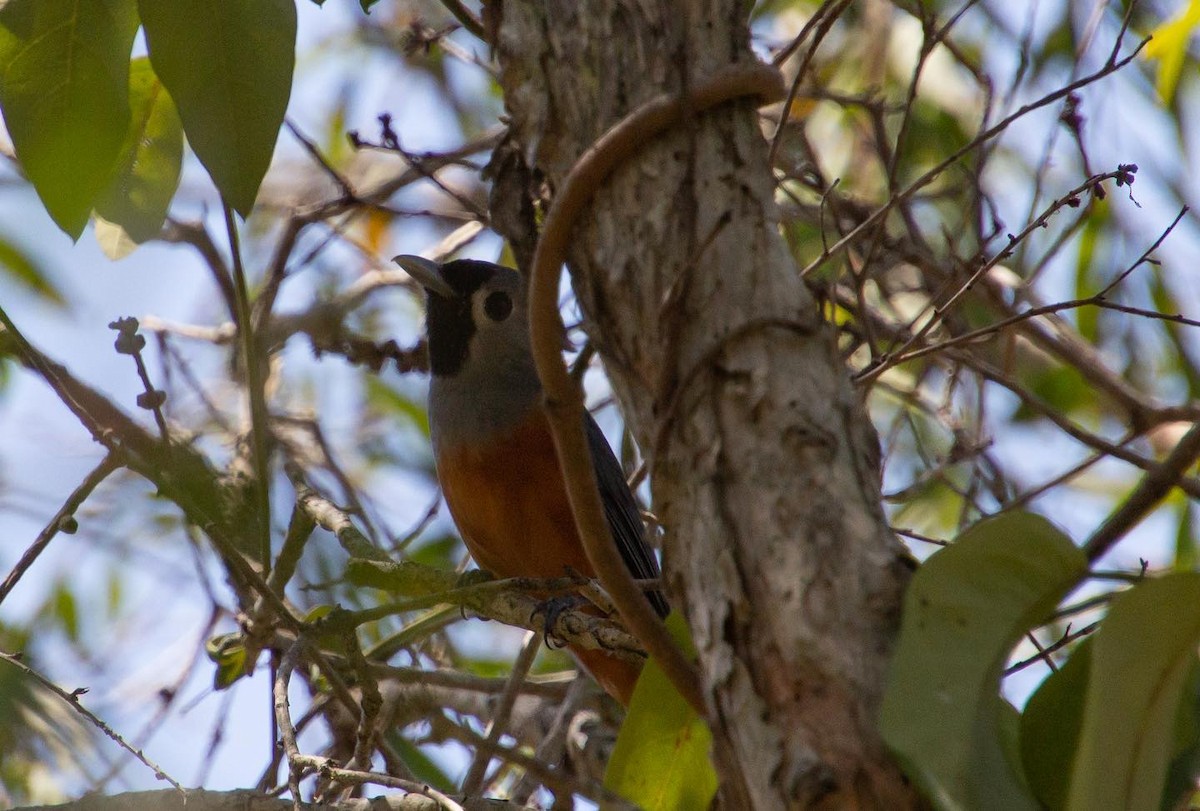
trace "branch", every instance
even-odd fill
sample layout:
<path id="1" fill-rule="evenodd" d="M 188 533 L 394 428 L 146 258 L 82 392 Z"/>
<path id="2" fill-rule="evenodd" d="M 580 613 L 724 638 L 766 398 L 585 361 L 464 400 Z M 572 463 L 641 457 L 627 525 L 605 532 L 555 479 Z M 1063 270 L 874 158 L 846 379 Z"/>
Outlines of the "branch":
<path id="1" fill-rule="evenodd" d="M 570 376 L 561 356 L 564 328 L 557 301 L 558 280 L 574 225 L 593 195 L 614 169 L 634 155 L 650 140 L 678 123 L 682 118 L 735 99 L 753 96 L 764 102 L 779 100 L 784 90 L 777 70 L 756 63 L 731 67 L 698 83 L 685 96 L 663 95 L 639 107 L 608 130 L 579 157 L 556 194 L 535 251 L 529 287 L 530 329 L 535 364 L 545 392 L 547 411 L 574 518 L 588 558 L 604 588 L 609 592 L 621 615 L 689 704 L 703 717 L 707 712 L 696 669 L 678 648 L 643 593 L 637 588 L 613 541 L 598 492 L 593 465 L 584 432 L 584 397 L 579 383 Z"/>
<path id="2" fill-rule="evenodd" d="M 425 365 L 423 345 L 409 351 L 387 346 L 370 348 L 366 342 L 349 334 L 344 323 L 346 315 L 361 305 L 370 297 L 381 290 L 397 286 L 411 288 L 414 284 L 411 277 L 403 271 L 379 268 L 362 274 L 342 291 L 328 300 L 315 302 L 303 310 L 273 315 L 260 331 L 260 344 L 269 351 L 275 350 L 296 334 L 306 334 L 317 350 L 343 354 L 353 363 L 364 362 L 370 364 L 374 358 L 392 358 L 402 371 L 423 370 Z M 144 316 L 141 325 L 149 331 L 175 334 L 185 338 L 221 345 L 232 342 L 237 335 L 236 325 L 231 321 L 211 327 L 175 323 L 153 316 Z M 450 255 L 475 239 L 485 229 L 482 224 L 472 221 L 460 226 L 421 255 L 436 259 Z M 261 295 L 254 303 L 257 309 L 264 299 Z"/>
<path id="3" fill-rule="evenodd" d="M 301 754 L 298 747 L 295 729 L 291 721 L 288 691 L 288 685 L 301 649 L 308 646 L 301 637 L 281 659 L 273 688 L 275 716 L 278 724 L 282 743 L 290 768 L 289 786 L 295 803 L 300 799 L 299 778 L 308 772 L 319 772 L 322 778 L 334 780 L 339 784 L 361 786 L 371 784 L 397 789 L 432 800 L 434 805 L 426 807 L 442 809 L 446 811 L 465 811 L 461 804 L 429 786 L 389 775 L 357 770 L 340 768 L 329 758 Z"/>
<path id="4" fill-rule="evenodd" d="M 377 588 L 411 597 L 401 603 L 351 614 L 337 621 L 353 624 L 445 604 L 455 605 L 487 618 L 515 627 L 524 628 L 582 649 L 601 650 L 613 656 L 635 662 L 644 661 L 645 653 L 638 639 L 615 622 L 578 609 L 567 609 L 557 614 L 552 625 L 545 625 L 544 594 L 578 589 L 579 583 L 570 578 L 549 579 L 517 578 L 462 584 L 463 578 L 455 573 L 407 561 L 396 563 L 353 558 L 347 563 L 346 576 L 352 584 Z"/>
<path id="5" fill-rule="evenodd" d="M 506 685 L 486 730 L 486 740 L 493 745 L 499 745 L 502 737 L 506 734 L 513 708 L 525 679 L 541 646 L 542 640 L 540 636 L 531 631 L 526 634 L 523 648 L 514 664 Z M 468 772 L 461 785 L 463 793 L 469 796 L 478 795 L 482 789 L 487 767 L 491 760 L 490 753 L 483 749 L 476 751 Z"/>
<path id="6" fill-rule="evenodd" d="M 643 661 L 645 654 L 638 640 L 612 621 L 577 609 L 563 610 L 549 628 L 545 625 L 544 596 L 549 593 L 575 591 L 583 585 L 577 578 L 517 578 L 479 581 L 480 573 L 471 573 L 465 586 L 463 577 L 455 573 L 407 561 L 395 562 L 368 540 L 345 513 L 305 484 L 300 469 L 289 463 L 286 468 L 295 488 L 298 509 L 304 510 L 318 525 L 333 533 L 350 557 L 346 571 L 347 580 L 356 585 L 374 587 L 409 598 L 401 602 L 356 612 L 342 612 L 331 620 L 341 625 L 352 626 L 401 613 L 425 609 L 444 604 L 456 605 L 505 624 L 534 631 L 585 649 L 603 650 L 617 657 L 637 662 Z M 640 586 L 631 580 L 640 595 Z"/>
<path id="7" fill-rule="evenodd" d="M 973 288 L 976 283 L 1003 260 L 1011 256 L 1015 247 L 1023 242 L 1035 231 L 1045 227 L 1049 218 L 1065 207 L 1079 205 L 1081 194 L 1102 195 L 1101 184 L 1106 180 L 1113 179 L 1124 180 L 1130 176 L 1129 168 L 1123 165 L 1116 170 L 1087 178 L 1084 182 L 1052 201 L 1043 212 L 1016 235 L 1009 235 L 1007 244 L 979 266 L 972 274 L 944 303 L 936 304 L 930 301 L 913 320 L 909 328 L 911 335 L 901 347 L 878 358 L 875 366 L 862 372 L 856 377 L 856 381 L 868 380 L 881 374 L 897 362 L 899 358 L 911 357 L 911 353 L 906 355 L 913 345 L 923 340 L 928 333 L 941 324 L 945 314 Z M 911 327 L 921 320 L 930 308 L 933 314 L 914 332 Z M 1096 298 L 1102 298 L 1109 288 L 1105 288 Z M 971 340 L 966 336 L 957 336 L 955 340 Z M 1155 243 L 1156 247 L 1174 225 Z M 923 351 L 933 351 L 933 347 L 926 347 Z M 970 334 L 973 338 L 979 331 Z M 1017 319 L 1014 324 L 1024 319 Z"/>
<path id="8" fill-rule="evenodd" d="M 1200 423 L 1192 427 L 1163 462 L 1148 472 L 1135 490 L 1117 510 L 1096 530 L 1083 547 L 1089 561 L 1094 562 L 1104 554 L 1163 499 L 1178 482 L 1186 469 L 1190 467 L 1200 455 Z"/>
<path id="9" fill-rule="evenodd" d="M 883 219 L 893 207 L 908 199 L 935 179 L 950 166 L 969 153 L 1003 132 L 1013 123 L 1021 118 L 1119 70 L 1134 60 L 1148 40 L 1144 40 L 1127 56 L 1118 60 L 1111 59 L 1099 70 L 1023 106 L 977 136 L 926 172 L 901 191 L 892 195 L 888 201 L 873 212 L 868 217 L 807 265 L 801 272 L 801 276 L 808 276 L 826 261 L 844 250 L 864 233 Z"/>
<path id="10" fill-rule="evenodd" d="M 55 684 L 47 678 L 20 661 L 19 656 L 0 651 L 0 660 L 8 663 L 55 694 L 140 762 L 153 771 L 157 779 L 168 782 L 179 792 L 183 792 L 183 787 L 156 764 L 148 759 L 140 749 L 135 749 L 107 724 L 81 704 L 80 696 L 88 691 L 84 687 L 69 692 Z"/>
<path id="11" fill-rule="evenodd" d="M 485 41 L 489 40 L 484 25 L 478 17 L 459 0 L 441 0 L 442 4 L 463 27 L 467 31 L 476 37 Z"/>
<path id="12" fill-rule="evenodd" d="M 64 367 L 51 359 L 27 341 L 0 307 L 0 340 L 7 339 L 13 354 L 25 367 L 39 375 L 96 441 L 120 459 L 122 463 L 156 485 L 160 492 L 183 510 L 189 522 L 199 527 L 211 537 L 219 537 L 234 546 L 228 539 L 240 537 L 232 503 L 237 494 L 223 485 L 205 457 L 191 447 L 174 441 L 164 441 L 152 435 L 103 395 L 76 378 Z"/>
<path id="13" fill-rule="evenodd" d="M 14 566 L 8 575 L 0 585 L 0 602 L 1 604 L 24 574 L 33 564 L 55 536 L 60 532 L 71 534 L 75 531 L 75 523 L 74 514 L 96 487 L 121 465 L 114 454 L 109 453 L 85 478 L 74 490 Z"/>

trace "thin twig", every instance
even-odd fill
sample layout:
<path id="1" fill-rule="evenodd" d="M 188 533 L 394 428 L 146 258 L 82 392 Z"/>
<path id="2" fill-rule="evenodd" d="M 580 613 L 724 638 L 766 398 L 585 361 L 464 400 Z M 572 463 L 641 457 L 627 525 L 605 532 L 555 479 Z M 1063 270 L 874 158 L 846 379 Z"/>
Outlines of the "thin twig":
<path id="1" fill-rule="evenodd" d="M 542 638 L 535 632 L 530 631 L 526 633 L 522 650 L 515 661 L 506 686 L 500 697 L 486 732 L 486 740 L 494 746 L 499 744 L 502 737 L 506 733 L 516 699 L 521 692 L 522 685 L 541 646 Z M 481 749 L 476 752 L 468 771 L 462 782 L 461 792 L 466 796 L 475 796 L 483 786 L 486 769 L 491 760 L 490 750 Z"/>
<path id="2" fill-rule="evenodd" d="M 1039 662 L 1047 661 L 1051 655 L 1077 640 L 1089 635 L 1098 629 L 1101 623 L 1097 621 L 1088 625 L 1076 632 L 1067 632 L 1057 641 L 1041 650 L 1035 655 L 1015 663 L 1006 668 L 1003 674 L 1006 678 Z"/>
<path id="3" fill-rule="evenodd" d="M 0 650 L 0 661 L 5 661 L 39 683 L 59 697 L 121 747 L 154 772 L 156 778 L 167 782 L 178 791 L 183 792 L 183 787 L 160 767 L 146 757 L 142 751 L 133 747 L 120 735 L 106 723 L 81 704 L 80 696 L 88 690 L 84 688 L 68 692 L 22 662 L 17 656 Z"/>
<path id="4" fill-rule="evenodd" d="M 1121 69 L 1134 60 L 1148 40 L 1144 40 L 1127 56 L 1115 61 L 1110 60 L 1099 70 L 1025 105 L 975 137 L 909 184 L 905 189 L 891 195 L 887 202 L 876 209 L 854 228 L 807 265 L 800 273 L 806 277 L 831 258 L 844 250 L 864 233 L 878 223 L 899 203 L 910 198 L 968 153 L 978 148 L 1006 130 L 1012 123 L 1037 110 L 1063 98 L 1071 93 Z"/>
<path id="5" fill-rule="evenodd" d="M 274 708 L 282 745 L 289 764 L 289 784 L 295 803 L 300 801 L 299 780 L 306 774 L 314 771 L 342 785 L 362 785 L 373 784 L 423 795 L 435 800 L 445 811 L 463 811 L 462 806 L 444 794 L 428 786 L 388 775 L 337 767 L 329 758 L 305 755 L 301 754 L 297 741 L 295 729 L 291 721 L 288 684 L 302 649 L 308 647 L 303 638 L 299 638 L 293 646 L 282 657 L 273 687 Z"/>
<path id="6" fill-rule="evenodd" d="M 550 729 L 538 744 L 534 756 L 538 762 L 549 763 L 557 763 L 562 757 L 565 750 L 567 737 L 572 720 L 592 688 L 587 678 L 580 675 L 572 681 L 565 696 L 560 702 Z M 539 783 L 534 774 L 526 773 L 511 794 L 512 801 L 519 804 L 525 803 L 538 787 Z"/>
<path id="7" fill-rule="evenodd" d="M 39 534 L 32 544 L 28 547 L 0 585 L 0 603 L 2 603 L 18 582 L 59 532 L 73 532 L 74 514 L 99 484 L 121 466 L 117 455 L 109 452 L 72 492 Z"/>
<path id="8" fill-rule="evenodd" d="M 459 0 L 441 0 L 442 4 L 463 27 L 468 32 L 480 39 L 487 41 L 486 32 L 483 24 L 478 17 Z"/>
<path id="9" fill-rule="evenodd" d="M 1006 246 L 994 254 L 989 260 L 982 262 L 967 281 L 962 284 L 944 303 L 936 304 L 931 301 L 912 321 L 914 325 L 925 316 L 927 309 L 932 308 L 933 313 L 920 328 L 913 331 L 910 326 L 910 336 L 900 348 L 878 359 L 877 364 L 857 376 L 856 380 L 868 380 L 877 376 L 894 364 L 894 358 L 904 356 L 912 346 L 920 341 L 932 330 L 941 323 L 944 316 L 986 274 L 1004 259 L 1010 256 L 1014 248 L 1028 238 L 1031 233 L 1045 226 L 1048 218 L 1063 208 L 1078 203 L 1081 194 L 1095 191 L 1104 180 L 1127 177 L 1128 171 L 1124 166 L 1114 171 L 1091 177 L 1053 201 L 1043 212 L 1016 235 L 1009 235 Z M 1015 317 L 1010 321 L 1017 324 L 1023 318 Z M 954 340 L 970 340 L 965 336 L 959 336 Z"/>
<path id="10" fill-rule="evenodd" d="M 811 29 L 817 27 L 814 39 L 802 61 L 784 99 L 775 132 L 772 137 L 768 154 L 767 165 L 773 167 L 787 127 L 791 120 L 792 107 L 810 63 L 824 38 L 845 9 L 850 4 L 850 0 L 838 0 L 824 3 L 806 23 L 791 44 L 773 59 L 773 64 L 781 68 L 783 63 L 807 36 Z"/>
<path id="11" fill-rule="evenodd" d="M 1200 422 L 1187 432 L 1164 461 L 1147 472 L 1138 486 L 1116 511 L 1112 513 L 1084 544 L 1083 549 L 1089 561 L 1094 562 L 1102 556 L 1162 500 L 1178 482 L 1182 475 L 1200 456 Z"/>

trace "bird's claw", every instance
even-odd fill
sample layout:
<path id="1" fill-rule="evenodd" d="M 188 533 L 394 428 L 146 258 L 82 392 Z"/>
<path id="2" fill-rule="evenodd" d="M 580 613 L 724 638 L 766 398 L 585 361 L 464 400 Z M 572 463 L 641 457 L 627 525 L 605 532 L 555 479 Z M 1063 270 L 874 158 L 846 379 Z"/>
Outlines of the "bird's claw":
<path id="1" fill-rule="evenodd" d="M 540 603 L 531 614 L 531 621 L 540 615 L 544 618 L 543 625 L 543 641 L 549 649 L 560 649 L 567 646 L 566 641 L 554 633 L 554 629 L 562 614 L 586 604 L 588 601 L 576 594 L 566 594 L 548 598 Z"/>

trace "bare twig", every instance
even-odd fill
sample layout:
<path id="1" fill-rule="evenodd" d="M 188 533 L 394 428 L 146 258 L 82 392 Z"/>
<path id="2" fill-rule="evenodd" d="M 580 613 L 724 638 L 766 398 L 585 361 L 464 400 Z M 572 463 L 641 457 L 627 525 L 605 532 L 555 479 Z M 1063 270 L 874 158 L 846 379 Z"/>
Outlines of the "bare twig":
<path id="1" fill-rule="evenodd" d="M 841 252 L 870 229 L 874 227 L 899 203 L 910 198 L 968 153 L 980 147 L 1003 132 L 1017 120 L 1121 69 L 1134 60 L 1145 45 L 1144 41 L 1128 55 L 1118 60 L 1111 60 L 1097 71 L 1048 94 L 1029 104 L 1023 106 L 996 124 L 980 133 L 969 142 L 952 153 L 900 191 L 892 194 L 886 203 L 876 209 L 854 228 L 807 265 L 801 272 L 801 276 L 807 276 L 827 261 Z"/>
<path id="2" fill-rule="evenodd" d="M 79 697 L 87 691 L 85 687 L 68 692 L 22 662 L 18 656 L 0 650 L 0 660 L 16 668 L 28 677 L 33 679 L 52 692 L 64 701 L 123 749 L 127 751 L 145 766 L 153 771 L 156 778 L 167 782 L 178 791 L 184 791 L 183 787 L 160 767 L 146 757 L 142 751 L 132 746 L 119 734 L 106 723 L 82 705 Z"/>
<path id="3" fill-rule="evenodd" d="M 1068 631 L 1058 640 L 1052 644 L 1044 647 L 1035 655 L 1015 663 L 1006 668 L 1003 675 L 1010 676 L 1039 662 L 1048 662 L 1048 657 L 1072 643 L 1091 634 L 1100 627 L 1101 622 L 1094 622 L 1075 632 Z"/>
<path id="4" fill-rule="evenodd" d="M 440 0 L 442 4 L 466 30 L 474 36 L 482 40 L 487 40 L 486 32 L 483 24 L 477 16 L 460 0 Z"/>
<path id="5" fill-rule="evenodd" d="M 789 46 L 774 57 L 773 64 L 780 68 L 783 63 L 807 37 L 809 33 L 815 29 L 814 37 L 800 65 L 784 99 L 775 132 L 772 137 L 768 155 L 767 165 L 773 167 L 788 124 L 791 119 L 793 105 L 810 63 L 824 38 L 845 9 L 849 6 L 851 0 L 835 0 L 823 3 L 803 27 L 800 32 Z"/>
<path id="6" fill-rule="evenodd" d="M 4 600 L 57 534 L 61 532 L 73 533 L 75 526 L 74 514 L 99 484 L 120 467 L 118 456 L 110 451 L 72 492 L 39 534 L 32 544 L 28 547 L 0 585 L 0 604 Z"/>
<path id="7" fill-rule="evenodd" d="M 273 687 L 275 716 L 278 724 L 281 740 L 290 768 L 289 785 L 294 801 L 300 802 L 299 780 L 307 773 L 317 772 L 338 783 L 346 785 L 362 785 L 373 784 L 424 795 L 436 800 L 445 811 L 463 811 L 462 806 L 447 796 L 428 786 L 393 776 L 337 767 L 329 758 L 301 754 L 297 742 L 295 729 L 291 721 L 288 685 L 302 648 L 307 647 L 303 639 L 298 639 L 282 658 Z"/>
<path id="8" fill-rule="evenodd" d="M 520 694 L 522 685 L 541 646 L 542 639 L 536 632 L 528 631 L 522 649 L 515 661 L 505 689 L 501 694 L 486 732 L 486 740 L 493 746 L 498 745 L 507 728 L 516 698 Z M 472 796 L 478 794 L 483 785 L 486 769 L 491 759 L 490 752 L 482 749 L 476 752 L 468 771 L 462 782 L 462 791 L 465 796 Z"/>
<path id="9" fill-rule="evenodd" d="M 1111 514 L 1082 547 L 1089 560 L 1093 562 L 1102 556 L 1160 502 L 1179 481 L 1183 474 L 1200 456 L 1200 423 L 1191 428 L 1162 463 L 1149 471 L 1138 486 L 1115 512 Z"/>
<path id="10" fill-rule="evenodd" d="M 1114 171 L 1091 177 L 1052 202 L 1041 215 L 1031 222 L 1016 235 L 1009 235 L 1007 245 L 978 267 L 972 274 L 945 302 L 936 305 L 932 300 L 926 308 L 932 308 L 933 314 L 919 329 L 915 330 L 899 349 L 880 358 L 875 366 L 859 375 L 857 379 L 862 380 L 876 377 L 892 365 L 895 357 L 902 356 L 941 322 L 942 317 L 981 279 L 1001 261 L 1011 255 L 1014 248 L 1025 240 L 1034 231 L 1044 227 L 1049 217 L 1065 207 L 1079 204 L 1080 196 L 1085 193 L 1094 193 L 1104 180 L 1126 178 L 1129 170 L 1123 166 Z M 925 317 L 925 309 L 912 320 L 913 325 Z M 969 339 L 965 336 L 960 336 L 954 340 L 970 340 L 978 337 L 977 332 Z M 1010 323 L 1018 323 L 1023 319 L 1017 318 Z M 1039 314 L 1054 311 L 1047 310 Z"/>

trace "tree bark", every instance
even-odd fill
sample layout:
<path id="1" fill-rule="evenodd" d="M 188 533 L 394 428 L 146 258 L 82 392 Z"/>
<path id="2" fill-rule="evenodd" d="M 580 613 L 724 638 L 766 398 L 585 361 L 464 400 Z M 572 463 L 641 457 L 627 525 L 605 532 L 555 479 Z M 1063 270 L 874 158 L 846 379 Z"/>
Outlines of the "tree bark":
<path id="1" fill-rule="evenodd" d="M 887 662 L 897 629 L 901 597 L 912 565 L 886 523 L 880 505 L 877 442 L 825 325 L 778 233 L 767 149 L 750 100 L 701 114 L 638 153 L 594 196 L 591 214 L 575 235 L 569 264 L 591 338 L 599 350 L 628 420 L 650 464 L 655 509 L 664 528 L 665 578 L 675 605 L 685 610 L 696 643 L 725 789 L 756 807 L 906 807 L 917 799 L 887 755 L 875 729 Z M 554 187 L 592 140 L 638 105 L 666 91 L 677 92 L 728 64 L 750 60 L 746 4 L 727 0 L 675 4 L 622 1 L 510 2 L 487 8 L 513 137 L 526 161 Z M 506 190 L 520 185 L 500 177 Z"/>

